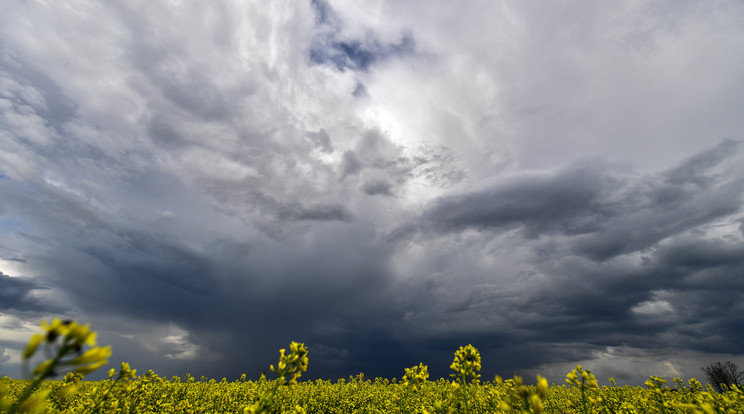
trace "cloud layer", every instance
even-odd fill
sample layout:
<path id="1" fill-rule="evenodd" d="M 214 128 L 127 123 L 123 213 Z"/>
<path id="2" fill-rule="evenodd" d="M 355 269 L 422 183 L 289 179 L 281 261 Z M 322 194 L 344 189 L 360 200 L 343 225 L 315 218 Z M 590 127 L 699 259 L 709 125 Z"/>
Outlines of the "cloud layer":
<path id="1" fill-rule="evenodd" d="M 5 340 L 0 342 L 0 371 L 16 375 L 21 340 L 38 318 L 62 315 L 91 322 L 119 358 L 166 375 L 258 376 L 290 340 L 306 341 L 310 349 L 310 377 L 336 378 L 363 371 L 369 376 L 400 376 L 404 368 L 425 361 L 435 376 L 445 376 L 454 350 L 470 342 L 483 352 L 485 375 L 541 372 L 558 381 L 572 363 L 596 364 L 595 372 L 638 384 L 648 375 L 699 376 L 699 367 L 719 358 L 736 359 L 741 354 L 744 245 L 742 121 L 744 58 L 730 51 L 744 48 L 743 7 L 736 1 L 631 3 L 605 6 L 490 3 L 453 6 L 446 2 L 381 3 L 317 1 L 202 5 L 149 2 L 118 4 L 6 4 L 0 16 L 0 309 Z"/>

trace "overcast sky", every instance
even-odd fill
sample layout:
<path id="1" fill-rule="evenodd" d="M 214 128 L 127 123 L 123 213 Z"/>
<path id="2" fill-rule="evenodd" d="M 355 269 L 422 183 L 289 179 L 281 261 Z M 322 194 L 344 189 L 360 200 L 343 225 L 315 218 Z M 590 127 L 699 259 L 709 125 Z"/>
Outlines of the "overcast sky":
<path id="1" fill-rule="evenodd" d="M 744 252 L 744 5 L 740 0 L 684 1 L 350 1 L 192 2 L 188 1 L 46 2 L 8 0 L 0 4 L 0 374 L 19 375 L 19 353 L 41 318 L 63 317 L 91 323 L 102 344 L 113 344 L 113 365 L 121 361 L 168 376 L 258 377 L 292 339 L 308 344 L 310 378 L 337 378 L 358 374 L 401 378 L 404 368 L 424 362 L 435 377 L 446 376 L 456 348 L 471 343 L 482 351 L 484 377 L 541 374 L 558 383 L 578 363 L 622 384 L 640 384 L 650 375 L 703 378 L 700 367 L 720 359 L 744 364 Z"/>

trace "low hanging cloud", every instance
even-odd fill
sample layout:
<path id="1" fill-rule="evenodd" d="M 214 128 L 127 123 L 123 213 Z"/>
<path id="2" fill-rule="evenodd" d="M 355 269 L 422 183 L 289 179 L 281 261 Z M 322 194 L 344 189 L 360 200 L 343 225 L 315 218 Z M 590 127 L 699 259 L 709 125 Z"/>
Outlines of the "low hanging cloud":
<path id="1" fill-rule="evenodd" d="M 36 292 L 48 289 L 47 287 L 39 284 L 32 279 L 13 277 L 0 271 L 0 311 L 5 312 L 27 312 L 38 313 L 54 311 L 61 311 L 62 309 L 47 304 L 40 298 L 35 295 Z"/>

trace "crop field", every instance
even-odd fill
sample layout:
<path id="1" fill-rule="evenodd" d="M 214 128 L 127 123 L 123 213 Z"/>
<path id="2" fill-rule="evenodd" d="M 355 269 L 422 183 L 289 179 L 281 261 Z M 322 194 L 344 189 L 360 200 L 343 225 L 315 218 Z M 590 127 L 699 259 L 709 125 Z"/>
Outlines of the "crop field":
<path id="1" fill-rule="evenodd" d="M 149 371 L 139 375 L 124 362 L 118 371 L 110 369 L 107 381 L 85 381 L 83 376 L 105 365 L 111 355 L 110 347 L 95 347 L 95 333 L 72 321 L 41 322 L 44 333 L 34 335 L 22 355 L 29 362 L 41 346 L 49 357 L 39 363 L 33 371 L 34 380 L 0 379 L 0 413 L 50 412 L 54 413 L 404 413 L 744 413 L 744 393 L 735 385 L 720 393 L 694 379 L 687 381 L 675 378 L 671 387 L 660 377 L 651 376 L 644 387 L 617 387 L 610 378 L 611 386 L 599 387 L 595 375 L 579 366 L 568 373 L 564 384 L 550 386 L 545 378 L 537 376 L 537 385 L 525 385 L 519 375 L 507 380 L 497 377 L 490 381 L 480 381 L 481 358 L 478 350 L 470 345 L 455 350 L 450 379 L 429 380 L 428 367 L 423 364 L 403 369 L 401 380 L 367 379 L 363 374 L 337 381 L 299 381 L 309 362 L 307 347 L 293 341 L 287 350 L 280 350 L 278 364 L 269 366 L 274 378 L 261 377 L 258 381 L 246 380 L 245 374 L 237 381 L 196 379 L 191 376 L 166 378 Z M 60 372 L 67 372 L 62 380 L 49 379 Z"/>

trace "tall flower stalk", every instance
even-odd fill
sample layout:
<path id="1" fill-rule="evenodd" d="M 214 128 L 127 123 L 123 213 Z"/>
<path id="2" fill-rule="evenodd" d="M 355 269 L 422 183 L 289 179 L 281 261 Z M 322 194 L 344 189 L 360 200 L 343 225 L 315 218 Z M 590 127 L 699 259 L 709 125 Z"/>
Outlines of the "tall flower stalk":
<path id="1" fill-rule="evenodd" d="M 26 388 L 8 410 L 8 414 L 14 414 L 18 412 L 31 411 L 43 408 L 46 398 L 44 393 L 34 394 L 43 381 L 58 374 L 59 369 L 70 369 L 85 375 L 96 370 L 108 362 L 107 358 L 111 356 L 111 346 L 96 347 L 96 333 L 90 330 L 89 325 L 82 325 L 70 320 L 62 321 L 57 317 L 50 324 L 46 321 L 41 321 L 42 334 L 38 333 L 33 335 L 22 354 L 23 364 L 27 372 L 30 359 L 37 353 L 39 348 L 43 347 L 45 352 L 50 358 L 40 363 L 31 373 L 37 376 Z M 84 345 L 92 346 L 87 351 L 83 352 Z"/>
<path id="2" fill-rule="evenodd" d="M 455 357 L 450 367 L 455 372 L 449 375 L 455 379 L 455 383 L 456 387 L 461 389 L 461 393 L 464 403 L 466 412 L 470 413 L 468 386 L 467 380 L 470 378 L 472 384 L 478 384 L 480 376 L 477 372 L 481 370 L 481 357 L 479 351 L 470 344 L 464 347 L 461 346 L 455 353 Z"/>

